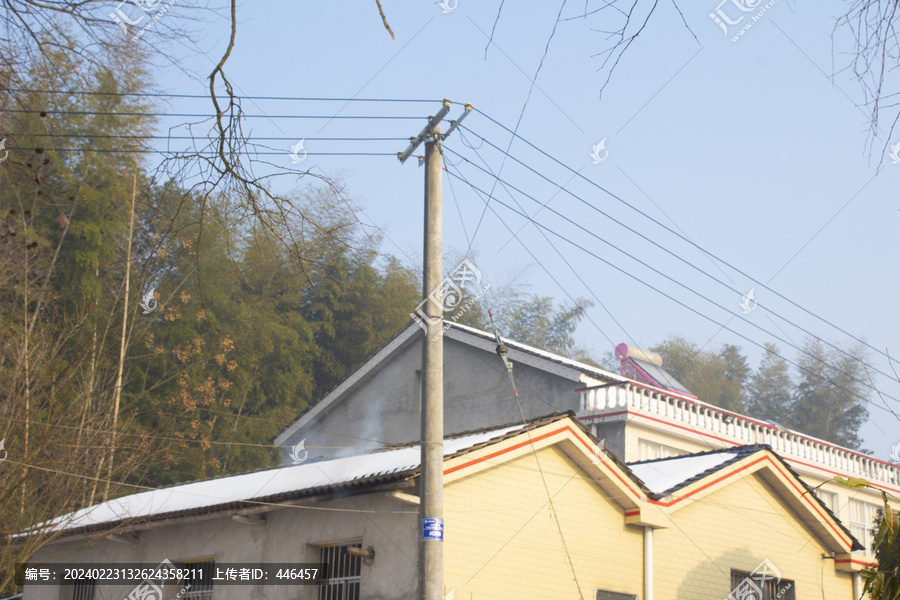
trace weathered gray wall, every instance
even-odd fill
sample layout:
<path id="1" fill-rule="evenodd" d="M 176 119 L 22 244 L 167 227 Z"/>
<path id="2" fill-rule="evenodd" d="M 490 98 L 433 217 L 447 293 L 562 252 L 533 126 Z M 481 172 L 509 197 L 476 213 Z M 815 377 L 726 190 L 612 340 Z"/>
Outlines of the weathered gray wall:
<path id="1" fill-rule="evenodd" d="M 266 524 L 260 527 L 239 523 L 228 517 L 167 526 L 142 531 L 136 547 L 104 539 L 89 545 L 85 541 L 54 544 L 38 552 L 31 561 L 95 563 L 99 566 L 125 562 L 151 563 L 155 566 L 167 558 L 173 562 L 214 558 L 217 563 L 315 562 L 318 544 L 362 540 L 363 548 L 374 547 L 376 555 L 372 561 L 362 559 L 361 599 L 404 600 L 414 597 L 416 592 L 417 528 L 417 507 L 385 496 L 380 493 L 326 502 L 310 508 L 281 509 L 266 513 Z M 247 586 L 221 585 L 214 587 L 214 600 L 315 600 L 317 586 Z M 71 600 L 71 588 L 29 585 L 24 587 L 24 600 Z M 124 600 L 135 585 L 97 586 L 94 600 Z M 173 600 L 181 588 L 175 584 L 164 587 L 164 600 Z M 410 511 L 399 515 L 394 511 Z"/>
<path id="2" fill-rule="evenodd" d="M 385 444 L 408 443 L 420 438 L 419 386 L 417 373 L 421 368 L 422 338 L 400 352 L 358 389 L 315 421 L 294 433 L 283 446 L 283 464 L 291 464 L 290 447 L 304 440 L 311 460 L 357 454 Z M 444 376 L 445 430 L 447 434 L 521 421 L 522 417 L 501 359 L 496 354 L 447 338 L 444 342 Z M 514 375 L 519 393 L 519 400 L 526 419 L 549 414 L 555 411 L 578 410 L 579 396 L 574 390 L 583 385 L 576 380 L 553 374 L 520 363 L 514 365 Z"/>

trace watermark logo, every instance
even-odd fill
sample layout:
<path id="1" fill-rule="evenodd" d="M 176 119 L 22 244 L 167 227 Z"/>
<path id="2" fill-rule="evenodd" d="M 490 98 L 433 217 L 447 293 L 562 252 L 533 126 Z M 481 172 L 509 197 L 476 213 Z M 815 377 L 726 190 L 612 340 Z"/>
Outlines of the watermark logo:
<path id="1" fill-rule="evenodd" d="M 731 39 L 732 42 L 737 42 L 744 33 L 752 27 L 778 0 L 770 0 L 765 4 L 760 6 L 764 0 L 722 0 L 709 16 L 722 30 L 726 37 L 734 33 Z M 736 32 L 731 28 L 742 24 L 741 28 Z M 756 11 L 756 14 L 750 15 L 741 13 L 750 13 Z M 746 17 L 750 17 L 748 21 L 744 22 Z M 728 9 L 722 8 L 728 5 Z"/>
<path id="2" fill-rule="evenodd" d="M 593 464 L 598 465 L 606 460 L 606 455 L 604 451 L 606 447 L 605 444 L 605 438 L 598 443 L 594 445 L 592 449 L 592 455 L 593 453 L 592 462 Z"/>
<path id="3" fill-rule="evenodd" d="M 449 318 L 454 322 L 464 315 L 486 291 L 490 289 L 490 285 L 483 288 L 469 302 L 463 303 L 464 293 L 463 288 L 474 288 L 480 285 L 482 277 L 480 272 L 470 260 L 464 259 L 442 282 L 440 286 L 431 292 L 426 299 L 419 303 L 414 313 L 409 314 L 427 334 L 429 324 L 435 325 L 441 322 L 441 318 L 428 316 L 425 311 L 425 304 L 429 299 L 441 306 L 442 312 L 455 311 Z M 434 341 L 450 327 L 450 323 L 445 323 L 442 331 L 431 340 Z"/>
<path id="4" fill-rule="evenodd" d="M 900 442 L 898 444 L 892 447 L 892 452 L 890 456 L 891 462 L 896 464 L 900 464 Z M 0 442 L 0 449 L 2 449 L 2 442 Z"/>
<path id="5" fill-rule="evenodd" d="M 608 150 L 605 149 L 606 137 L 596 144 L 597 145 L 592 146 L 592 151 L 590 155 L 593 160 L 593 164 L 599 164 L 605 161 L 608 157 Z"/>
<path id="6" fill-rule="evenodd" d="M 442 9 L 442 13 L 445 14 L 449 13 L 456 9 L 458 5 L 458 0 L 441 0 L 440 2 L 436 2 L 440 7 Z"/>
<path id="7" fill-rule="evenodd" d="M 755 288 L 751 288 L 749 292 L 743 296 L 740 305 L 742 309 L 743 314 L 748 314 L 757 308 L 758 304 L 754 298 Z"/>
<path id="8" fill-rule="evenodd" d="M 139 32 L 132 32 L 136 39 L 141 38 L 147 30 L 151 28 L 156 21 L 174 4 L 175 0 L 170 0 L 165 6 L 159 7 L 163 0 L 122 0 L 110 15 L 121 28 L 126 35 L 129 33 L 129 27 L 136 28 L 147 16 L 149 19 L 148 23 L 142 27 Z M 122 8 L 124 4 L 132 4 L 143 12 L 135 19 L 131 18 Z M 130 11 L 131 15 L 137 14 L 133 11 Z"/>
<path id="9" fill-rule="evenodd" d="M 158 308 L 158 303 L 155 299 L 155 288 L 151 288 L 142 298 L 142 300 L 139 304 L 139 306 L 142 310 L 143 314 L 147 315 L 157 310 Z"/>
<path id="10" fill-rule="evenodd" d="M 8 152 L 5 148 L 6 138 L 3 138 L 0 142 L 0 148 L 4 153 L 2 157 L 1 159 L 0 157 L 0 164 L 8 158 Z"/>
<path id="11" fill-rule="evenodd" d="M 292 164 L 298 164 L 305 160 L 307 156 L 307 152 L 304 148 L 305 138 L 303 138 L 293 145 L 289 154 Z M 302 151 L 302 155 L 300 154 Z"/>
<path id="12" fill-rule="evenodd" d="M 161 579 L 159 585 L 154 578 L 148 578 L 137 585 L 129 594 L 125 600 L 163 600 L 163 591 L 160 584 L 164 584 L 165 580 Z M 165 572 L 167 574 L 176 570 L 175 564 L 165 558 L 158 566 L 151 571 L 161 574 Z M 176 595 L 176 599 L 180 598 L 191 586 L 190 582 Z"/>
<path id="13" fill-rule="evenodd" d="M 734 589 L 726 600 L 760 600 L 765 597 L 764 590 L 771 587 L 767 582 L 773 581 L 776 588 L 781 581 L 782 576 L 779 570 L 768 560 L 764 559 L 749 576 L 743 579 Z M 776 600 L 782 597 L 792 585 L 789 582 L 785 587 L 779 590 L 777 595 L 775 596 Z"/>
<path id="14" fill-rule="evenodd" d="M 2 459 L 1 457 L 0 459 L 0 463 L 4 462 L 6 459 L 8 455 L 8 451 L 6 451 L 4 447 L 5 443 L 5 438 L 2 440 L 0 440 L 0 449 L 3 453 Z"/>
<path id="15" fill-rule="evenodd" d="M 306 459 L 308 455 L 308 451 L 305 450 L 305 437 L 304 439 L 294 446 L 293 446 L 291 451 L 290 456 L 293 465 L 298 465 L 303 463 Z"/>
<path id="16" fill-rule="evenodd" d="M 891 158 L 892 164 L 900 164 L 900 141 L 898 143 L 892 146 L 889 156 Z M 0 145 L 0 149 L 2 149 L 2 145 Z"/>

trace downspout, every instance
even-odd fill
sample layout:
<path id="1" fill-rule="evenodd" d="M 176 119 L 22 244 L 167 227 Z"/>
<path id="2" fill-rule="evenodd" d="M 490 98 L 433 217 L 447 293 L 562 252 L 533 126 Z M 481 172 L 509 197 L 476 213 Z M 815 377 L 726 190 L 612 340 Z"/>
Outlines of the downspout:
<path id="1" fill-rule="evenodd" d="M 653 529 L 649 526 L 644 526 L 643 536 L 644 542 L 643 546 L 644 550 L 643 559 L 644 587 L 644 600 L 653 600 Z"/>
<path id="2" fill-rule="evenodd" d="M 862 596 L 861 585 L 861 577 L 859 572 L 854 572 L 852 575 L 852 586 L 853 600 L 858 600 Z"/>

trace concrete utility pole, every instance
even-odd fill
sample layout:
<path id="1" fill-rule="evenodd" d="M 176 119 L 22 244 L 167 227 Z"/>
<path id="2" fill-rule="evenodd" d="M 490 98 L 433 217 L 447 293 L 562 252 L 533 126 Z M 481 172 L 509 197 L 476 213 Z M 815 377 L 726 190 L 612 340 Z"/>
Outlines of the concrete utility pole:
<path id="1" fill-rule="evenodd" d="M 423 533 L 420 543 L 419 586 L 421 600 L 441 600 L 443 596 L 443 417 L 443 309 L 441 289 L 442 277 L 442 161 L 441 128 L 435 125 L 433 138 L 425 144 L 424 274 L 423 296 L 427 299 L 424 307 L 427 317 L 427 329 L 423 350 L 423 393 L 421 430 L 423 439 L 421 447 L 420 511 Z"/>
<path id="2" fill-rule="evenodd" d="M 421 532 L 419 544 L 418 585 L 418 600 L 443 600 L 443 415 L 443 342 L 442 195 L 442 142 L 472 109 L 470 105 L 465 105 L 465 111 L 444 134 L 438 125 L 450 110 L 450 100 L 444 100 L 441 109 L 416 138 L 412 138 L 409 147 L 397 156 L 403 163 L 421 143 L 425 141 L 425 177 L 423 306 L 426 328 L 423 348 L 422 381 L 420 506 L 419 512 Z"/>

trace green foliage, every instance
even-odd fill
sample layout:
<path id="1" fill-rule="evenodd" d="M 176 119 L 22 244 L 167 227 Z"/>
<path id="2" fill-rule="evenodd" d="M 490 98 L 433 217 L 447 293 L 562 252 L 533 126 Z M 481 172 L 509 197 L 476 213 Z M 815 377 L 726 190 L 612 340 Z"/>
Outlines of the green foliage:
<path id="1" fill-rule="evenodd" d="M 735 412 L 743 412 L 745 403 L 745 383 L 750 372 L 746 358 L 735 345 L 726 345 L 717 351 L 703 349 L 681 337 L 672 337 L 650 349 L 664 357 L 663 368 L 695 394 L 704 401 Z"/>
<path id="2" fill-rule="evenodd" d="M 858 448 L 861 442 L 857 432 L 868 416 L 865 404 L 866 391 L 862 382 L 867 379 L 862 363 L 864 356 L 862 349 L 858 347 L 850 351 L 851 356 L 846 356 L 814 339 L 804 345 L 805 354 L 799 356 L 797 362 L 801 369 L 798 375 L 798 384 L 794 391 L 790 426 L 809 434 L 852 448 Z"/>
<path id="3" fill-rule="evenodd" d="M 580 352 L 576 345 L 573 335 L 586 310 L 594 304 L 582 298 L 572 305 L 564 305 L 554 310 L 552 298 L 536 295 L 500 315 L 497 321 L 506 338 L 568 357 L 573 357 Z"/>
<path id="4" fill-rule="evenodd" d="M 852 349 L 848 356 L 813 339 L 803 345 L 804 352 L 797 359 L 798 368 L 793 375 L 787 361 L 779 356 L 779 349 L 773 344 L 766 344 L 766 353 L 755 371 L 751 371 L 746 358 L 735 345 L 726 345 L 717 350 L 705 350 L 681 337 L 672 337 L 651 349 L 664 357 L 663 367 L 703 401 L 759 419 L 773 422 L 854 449 L 859 447 L 858 429 L 867 418 L 865 406 L 865 388 L 862 383 L 866 376 L 862 363 L 864 355 L 861 348 Z"/>
<path id="5" fill-rule="evenodd" d="M 900 517 L 892 511 L 888 503 L 886 493 L 882 491 L 884 505 L 879 523 L 877 525 L 876 534 L 872 550 L 878 566 L 874 569 L 865 569 L 861 572 L 864 581 L 863 592 L 868 593 L 873 600 L 900 600 L 900 541 L 897 536 L 900 531 Z"/>
<path id="6" fill-rule="evenodd" d="M 778 348 L 773 344 L 766 344 L 766 352 L 762 359 L 758 368 L 749 378 L 746 388 L 746 402 L 745 407 L 748 414 L 758 419 L 777 422 L 783 422 L 788 421 L 792 411 L 794 384 L 791 377 L 789 365 L 785 360 L 778 355 Z"/>

